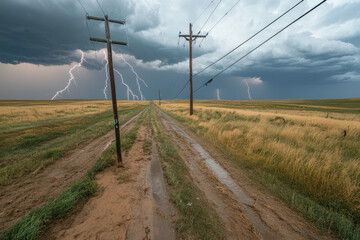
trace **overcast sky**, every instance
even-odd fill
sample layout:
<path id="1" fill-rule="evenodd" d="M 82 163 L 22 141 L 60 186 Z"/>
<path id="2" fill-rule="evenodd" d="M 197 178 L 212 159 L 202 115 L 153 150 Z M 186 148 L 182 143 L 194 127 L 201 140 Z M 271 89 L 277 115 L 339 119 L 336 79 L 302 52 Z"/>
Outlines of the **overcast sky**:
<path id="1" fill-rule="evenodd" d="M 178 38 L 180 30 L 182 34 L 189 34 L 189 23 L 193 23 L 193 33 L 209 34 L 203 42 L 198 39 L 193 46 L 193 70 L 194 74 L 218 59 L 299 2 L 299 0 L 282 1 L 278 0 L 201 0 L 98 0 L 104 11 L 112 19 L 126 20 L 126 25 L 110 24 L 112 40 L 125 41 L 129 46 L 113 45 L 114 66 L 124 78 L 115 72 L 118 99 L 137 98 L 156 99 L 160 88 L 162 98 L 174 98 L 189 79 L 189 44 L 184 38 Z M 0 0 L 0 99 L 51 99 L 56 95 L 56 99 L 102 99 L 111 97 L 109 85 L 106 89 L 105 52 L 106 43 L 89 42 L 89 36 L 101 38 L 105 37 L 104 22 L 86 21 L 86 12 L 92 16 L 102 17 L 103 13 L 95 0 L 81 0 L 83 6 L 75 0 Z M 195 93 L 195 99 L 217 99 L 217 91 L 221 99 L 248 99 L 341 98 L 360 97 L 360 70 L 359 66 L 360 54 L 360 0 L 328 0 L 328 1 L 217 77 L 209 84 Z M 194 90 L 221 71 L 321 1 L 303 0 L 295 9 L 228 56 L 194 78 Z M 187 85 L 183 92 L 176 98 L 187 98 L 190 92 Z M 136 75 L 125 61 L 132 65 Z M 68 90 L 57 93 L 68 86 Z M 72 73 L 74 79 L 69 84 Z M 82 51 L 85 58 L 81 61 Z"/>

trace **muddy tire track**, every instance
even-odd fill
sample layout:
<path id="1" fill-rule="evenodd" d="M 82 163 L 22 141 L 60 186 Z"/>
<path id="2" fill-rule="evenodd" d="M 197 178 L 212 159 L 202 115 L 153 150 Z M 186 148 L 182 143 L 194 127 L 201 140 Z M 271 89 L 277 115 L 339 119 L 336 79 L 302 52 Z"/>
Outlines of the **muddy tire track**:
<path id="1" fill-rule="evenodd" d="M 197 142 L 202 142 L 200 138 L 196 137 L 192 134 L 184 131 L 175 121 L 158 109 L 159 116 L 164 127 L 168 132 L 172 138 L 173 143 L 177 146 L 190 171 L 195 183 L 203 190 L 206 196 L 214 205 L 217 212 L 225 224 L 225 230 L 228 239 L 335 239 L 331 236 L 322 234 L 306 221 L 291 210 L 283 203 L 271 195 L 246 182 L 248 180 L 235 171 L 222 157 L 220 152 L 206 144 L 206 150 Z M 216 157 L 216 159 L 211 156 L 209 152 Z M 197 138 L 198 141 L 193 140 Z"/>
<path id="2" fill-rule="evenodd" d="M 28 210 L 39 207 L 58 196 L 62 191 L 69 187 L 78 179 L 84 176 L 88 170 L 92 167 L 103 152 L 114 140 L 114 133 L 112 129 L 107 134 L 89 142 L 81 144 L 81 146 L 74 150 L 67 156 L 58 160 L 48 167 L 34 172 L 30 178 L 22 182 L 6 186 L 0 186 L 0 233 L 8 229 L 25 214 Z M 121 134 L 128 132 L 134 125 L 138 117 L 143 113 L 145 109 L 121 126 Z"/>

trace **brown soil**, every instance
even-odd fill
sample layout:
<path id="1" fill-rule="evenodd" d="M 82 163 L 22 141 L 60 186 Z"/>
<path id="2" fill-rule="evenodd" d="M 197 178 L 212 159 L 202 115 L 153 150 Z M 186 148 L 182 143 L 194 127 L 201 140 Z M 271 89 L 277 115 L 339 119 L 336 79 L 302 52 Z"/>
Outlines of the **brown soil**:
<path id="1" fill-rule="evenodd" d="M 101 191 L 98 196 L 90 199 L 77 214 L 70 217 L 57 223 L 49 229 L 42 237 L 42 239 L 138 239 L 166 239 L 170 240 L 175 239 L 175 235 L 172 225 L 173 211 L 165 190 L 160 192 L 156 190 L 160 186 L 153 179 L 162 178 L 160 185 L 165 186 L 161 168 L 158 168 L 152 164 L 158 162 L 156 146 L 153 145 L 153 155 L 147 155 L 143 150 L 143 145 L 146 138 L 151 142 L 150 130 L 144 126 L 140 126 L 136 141 L 127 155 L 123 157 L 124 168 L 120 168 L 112 167 L 97 175 L 97 183 L 99 184 Z M 161 199 L 161 205 L 159 205 L 159 195 Z M 121 181 L 118 180 L 121 175 Z"/>
<path id="2" fill-rule="evenodd" d="M 65 189 L 72 185 L 78 179 L 85 175 L 86 173 L 95 163 L 104 150 L 114 141 L 114 135 L 113 130 L 105 135 L 94 140 L 83 144 L 78 148 L 74 150 L 67 156 L 57 161 L 45 169 L 39 169 L 35 171 L 29 179 L 20 183 L 0 187 L 0 232 L 9 228 L 29 210 L 44 205 L 48 200 L 56 197 Z M 135 124 L 137 117 L 141 115 L 140 113 L 121 126 L 122 133 L 127 132 Z"/>
<path id="3" fill-rule="evenodd" d="M 205 163 L 206 161 L 193 146 L 189 140 L 171 126 L 170 122 L 163 117 L 161 117 L 164 127 L 170 134 L 174 143 L 178 148 L 190 171 L 195 183 L 203 190 L 207 198 L 212 201 L 217 212 L 225 224 L 225 228 L 228 239 L 335 239 L 327 234 L 322 234 L 313 226 L 289 208 L 281 201 L 270 194 L 265 190 L 253 185 L 245 173 L 237 168 L 235 169 L 231 162 L 225 159 L 220 151 L 202 139 L 196 136 L 186 129 L 186 133 L 192 141 L 201 142 L 202 147 L 216 162 L 220 164 L 234 181 L 244 192 L 246 198 L 250 199 L 251 205 L 247 206 L 241 202 L 231 189 L 221 182 L 218 179 Z M 165 117 L 175 123 L 169 116 Z M 176 126 L 181 126 L 177 122 Z M 181 127 L 183 130 L 187 128 Z"/>

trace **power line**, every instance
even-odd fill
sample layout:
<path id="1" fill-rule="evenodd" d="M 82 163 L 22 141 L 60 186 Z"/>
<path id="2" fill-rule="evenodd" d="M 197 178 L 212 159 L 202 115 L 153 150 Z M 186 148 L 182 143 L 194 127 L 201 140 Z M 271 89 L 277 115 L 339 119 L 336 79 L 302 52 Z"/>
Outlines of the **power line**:
<path id="1" fill-rule="evenodd" d="M 221 71 L 215 75 L 209 80 L 202 85 L 193 92 L 195 93 L 203 87 L 208 85 L 210 83 L 218 76 L 247 56 L 259 48 L 273 38 L 282 32 L 290 26 L 314 10 L 328 0 L 324 0 L 318 4 L 314 7 L 296 19 L 276 33 L 266 40 L 250 51 L 237 60 Z"/>
<path id="2" fill-rule="evenodd" d="M 201 13 L 196 19 L 193 23 L 194 26 L 197 21 L 203 14 L 210 6 L 214 1 L 215 0 L 212 0 L 209 4 Z"/>
<path id="3" fill-rule="evenodd" d="M 170 99 L 176 99 L 181 93 L 185 88 L 190 81 L 191 80 L 188 80 L 181 90 L 180 90 L 176 96 Z"/>
<path id="4" fill-rule="evenodd" d="M 274 23 L 297 6 L 302 2 L 305 0 L 302 0 L 285 12 L 277 18 L 260 30 L 252 36 L 242 43 L 226 54 L 216 61 L 206 67 L 200 71 L 194 74 L 193 77 L 194 77 L 204 71 L 218 62 L 243 45 L 249 41 L 261 32 Z M 191 80 L 188 80 L 182 89 L 173 99 L 180 95 L 180 94 L 185 88 L 189 82 Z M 228 12 L 237 5 L 240 0 L 228 11 Z M 198 89 L 194 91 L 195 93 Z M 215 23 L 214 27 L 216 25 Z M 211 82 L 210 80 L 209 84 Z M 223 16 L 224 17 L 226 14 Z"/>
<path id="5" fill-rule="evenodd" d="M 103 9 L 98 0 L 95 1 L 98 3 L 98 4 L 104 16 L 106 15 Z"/>
<path id="6" fill-rule="evenodd" d="M 207 33 L 208 34 L 212 31 L 213 27 L 214 29 L 216 25 L 230 12 L 241 0 L 238 0 L 223 16 L 219 19 Z M 204 39 L 203 38 L 199 45 L 201 45 L 201 43 L 202 43 Z"/>
<path id="7" fill-rule="evenodd" d="M 91 35 L 90 28 L 89 28 L 87 16 L 89 16 L 89 14 L 82 3 L 81 0 L 78 0 L 79 3 L 83 9 L 86 15 L 86 20 L 85 18 L 86 26 L 89 36 L 90 39 L 91 37 Z M 92 43 L 91 40 L 90 43 Z"/>
<path id="8" fill-rule="evenodd" d="M 305 0 L 302 0 L 296 4 L 274 20 L 257 32 L 249 38 L 243 42 L 227 53 L 217 60 L 201 70 L 193 75 L 194 76 L 198 75 L 199 74 L 212 66 L 230 54 L 240 47 L 244 45 L 244 44 L 248 42 L 260 33 L 271 25 L 273 24 L 282 17 L 288 13 L 296 7 Z"/>
<path id="9" fill-rule="evenodd" d="M 219 2 L 218 3 L 209 16 L 199 31 L 198 33 L 199 35 L 201 31 L 211 17 L 221 2 L 223 0 L 219 0 Z"/>
<path id="10" fill-rule="evenodd" d="M 78 1 L 85 12 L 87 16 L 88 15 L 89 15 L 81 1 L 82 0 L 78 0 Z"/>

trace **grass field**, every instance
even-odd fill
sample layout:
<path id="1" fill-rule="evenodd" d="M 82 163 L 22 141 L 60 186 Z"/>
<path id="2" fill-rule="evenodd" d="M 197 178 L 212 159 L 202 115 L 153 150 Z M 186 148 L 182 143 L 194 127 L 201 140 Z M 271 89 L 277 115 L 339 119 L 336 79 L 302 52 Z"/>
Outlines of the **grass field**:
<path id="1" fill-rule="evenodd" d="M 190 117 L 188 111 L 189 107 L 187 101 L 163 101 L 161 108 L 186 125 L 197 134 L 204 137 L 218 147 L 233 161 L 235 166 L 249 170 L 251 175 L 259 181 L 275 194 L 283 198 L 289 205 L 298 210 L 325 230 L 330 228 L 339 236 L 345 239 L 355 239 L 359 236 L 360 210 L 360 99 L 346 99 L 342 100 L 293 100 L 271 101 L 195 101 L 194 115 Z"/>
<path id="2" fill-rule="evenodd" d="M 112 106 L 110 101 L 93 101 L 67 100 L 65 101 L 0 101 L 0 185 L 5 185 L 26 178 L 31 173 L 40 168 L 44 168 L 58 159 L 68 154 L 70 150 L 75 148 L 80 144 L 103 135 L 113 128 L 113 123 Z M 132 101 L 119 101 L 118 106 L 120 123 L 125 122 L 145 107 L 148 103 Z"/>

